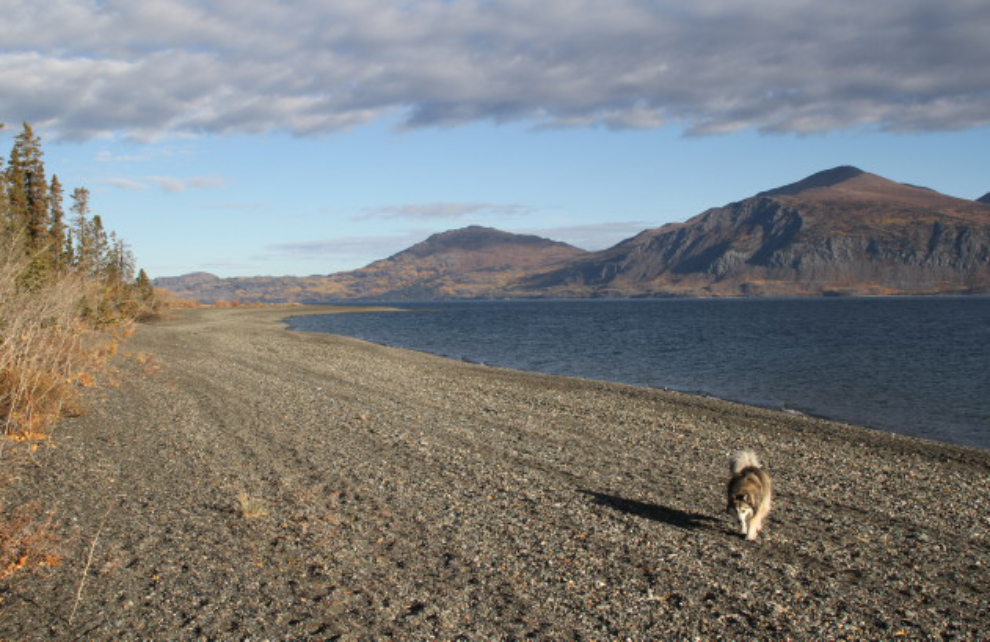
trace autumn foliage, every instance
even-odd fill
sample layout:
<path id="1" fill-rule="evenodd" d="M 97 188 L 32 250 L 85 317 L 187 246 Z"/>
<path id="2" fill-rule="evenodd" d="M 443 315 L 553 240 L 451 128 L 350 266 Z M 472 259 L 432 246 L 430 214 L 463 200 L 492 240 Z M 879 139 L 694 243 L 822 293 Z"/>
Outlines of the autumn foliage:
<path id="1" fill-rule="evenodd" d="M 65 218 L 62 187 L 57 178 L 46 179 L 40 143 L 27 124 L 17 137 L 5 168 L 0 173 L 0 458 L 13 442 L 26 443 L 29 449 L 37 449 L 39 440 L 49 439 L 52 426 L 62 415 L 80 413 L 79 390 L 95 385 L 135 319 L 156 313 L 155 293 L 143 270 L 136 277 L 133 258 L 125 245 L 105 229 L 99 217 L 90 215 L 89 192 L 81 187 L 72 191 L 71 220 Z M 24 568 L 52 564 L 50 521 L 39 507 L 25 506 L 9 509 L 0 503 L 0 578 Z"/>
<path id="2" fill-rule="evenodd" d="M 56 176 L 47 180 L 39 140 L 27 124 L 16 139 L 5 170 L 0 176 L 0 389 L 0 429 L 5 435 L 21 439 L 44 434 L 50 425 L 73 405 L 75 388 L 91 382 L 116 345 L 115 334 L 137 317 L 155 312 L 154 293 L 143 271 L 135 278 L 133 257 L 123 243 L 105 230 L 99 217 L 90 215 L 89 192 L 79 187 L 72 192 L 72 221 L 65 220 L 62 188 Z"/>

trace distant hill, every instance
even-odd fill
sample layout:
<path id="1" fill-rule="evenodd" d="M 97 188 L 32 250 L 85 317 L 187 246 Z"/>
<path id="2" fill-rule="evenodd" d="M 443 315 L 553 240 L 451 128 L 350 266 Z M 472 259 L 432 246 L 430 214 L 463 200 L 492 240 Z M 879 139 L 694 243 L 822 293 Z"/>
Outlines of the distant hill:
<path id="1" fill-rule="evenodd" d="M 182 297 L 191 299 L 215 301 L 220 300 L 228 300 L 233 298 L 233 294 L 225 280 L 215 275 L 204 272 L 197 272 L 175 277 L 165 277 L 153 279 L 153 286 L 171 291 Z"/>
<path id="2" fill-rule="evenodd" d="M 437 234 L 399 253 L 355 271 L 328 276 L 328 293 L 337 298 L 418 299 L 449 298 L 472 298 L 496 296 L 524 276 L 563 265 L 588 252 L 569 245 L 535 236 L 514 234 L 480 226 L 472 226 Z"/>
<path id="3" fill-rule="evenodd" d="M 745 200 L 709 210 L 685 222 L 648 230 L 610 249 L 583 257 L 570 265 L 524 279 L 519 290 L 557 296 L 656 296 L 660 295 L 735 296 L 850 294 L 919 294 L 990 291 L 990 206 L 947 196 L 929 189 L 897 183 L 846 165 L 822 172 L 789 185 L 760 193 Z"/>
<path id="4" fill-rule="evenodd" d="M 979 202 L 983 203 L 990 204 L 990 192 L 988 192 L 988 193 L 976 200 Z"/>
<path id="5" fill-rule="evenodd" d="M 930 189 L 893 182 L 848 165 L 817 173 L 792 184 L 758 193 L 750 198 L 706 211 L 685 222 L 647 230 L 601 252 L 587 252 L 563 243 L 476 226 L 437 234 L 401 252 L 357 270 L 324 276 L 221 279 L 204 273 L 155 280 L 155 285 L 201 301 L 236 300 L 265 302 L 463 298 L 550 297 L 721 296 L 858 295 L 968 293 L 990 293 L 990 204 L 947 196 Z"/>
<path id="6" fill-rule="evenodd" d="M 298 277 L 261 277 L 220 279 L 212 275 L 201 273 L 155 280 L 155 285 L 175 292 L 181 296 L 207 302 L 231 300 L 275 302 L 314 302 L 361 299 L 390 299 L 482 298 L 499 295 L 512 283 L 529 274 L 555 268 L 585 254 L 584 250 L 562 243 L 531 235 L 521 235 L 478 226 L 434 234 L 424 241 L 394 255 L 357 270 L 322 276 Z"/>

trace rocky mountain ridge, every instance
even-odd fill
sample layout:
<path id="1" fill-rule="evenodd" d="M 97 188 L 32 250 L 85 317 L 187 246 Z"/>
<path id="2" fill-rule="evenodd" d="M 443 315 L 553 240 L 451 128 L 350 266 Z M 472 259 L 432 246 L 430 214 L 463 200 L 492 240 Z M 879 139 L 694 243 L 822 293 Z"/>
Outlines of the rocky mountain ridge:
<path id="1" fill-rule="evenodd" d="M 898 183 L 850 166 L 840 166 L 721 207 L 712 208 L 684 222 L 649 229 L 604 251 L 590 252 L 546 239 L 475 226 L 437 234 L 399 253 L 358 270 L 326 276 L 222 279 L 201 272 L 176 279 L 156 279 L 156 285 L 205 302 L 226 299 L 270 302 L 393 299 L 674 296 L 759 296 L 990 293 L 990 204 L 951 197 L 923 187 Z"/>
<path id="2" fill-rule="evenodd" d="M 682 224 L 673 224 L 646 231 L 614 247 L 557 270 L 529 277 L 522 285 L 523 290 L 538 290 L 562 297 L 588 291 L 605 296 L 681 295 L 708 296 L 859 294 L 926 294 L 988 291 L 990 287 L 990 206 L 949 197 L 928 189 L 896 183 L 851 167 L 839 167 L 729 205 L 710 209 Z"/>

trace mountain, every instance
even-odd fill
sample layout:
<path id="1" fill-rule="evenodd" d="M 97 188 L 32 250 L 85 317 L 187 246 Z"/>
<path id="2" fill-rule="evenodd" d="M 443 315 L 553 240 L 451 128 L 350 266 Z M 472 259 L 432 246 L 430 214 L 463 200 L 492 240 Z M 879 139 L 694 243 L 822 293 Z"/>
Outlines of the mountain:
<path id="1" fill-rule="evenodd" d="M 335 298 L 420 299 L 447 298 L 481 298 L 499 295 L 507 287 L 526 275 L 558 267 L 587 253 L 575 247 L 536 236 L 515 234 L 478 226 L 440 233 L 386 259 L 372 263 L 364 268 L 327 277 Z"/>
<path id="2" fill-rule="evenodd" d="M 983 203 L 990 204 L 990 192 L 988 192 L 988 193 L 976 200 L 979 202 Z"/>
<path id="3" fill-rule="evenodd" d="M 990 291 L 990 206 L 944 195 L 926 188 L 897 183 L 852 167 L 844 166 L 818 173 L 802 180 L 723 207 L 710 209 L 686 222 L 648 230 L 609 249 L 583 257 L 565 267 L 525 278 L 519 285 L 519 291 L 552 296 L 752 296 L 854 294 L 920 294 Z"/>
<path id="4" fill-rule="evenodd" d="M 706 211 L 685 222 L 647 230 L 608 249 L 593 253 L 551 240 L 475 226 L 437 234 L 401 252 L 357 270 L 324 276 L 221 279 L 204 273 L 155 280 L 155 285 L 201 301 L 326 302 L 339 300 L 540 297 L 723 296 L 766 296 L 990 293 L 990 204 L 950 197 L 926 188 L 894 182 L 849 165 L 817 173 L 795 183 L 755 194 L 750 198 Z"/>
<path id="5" fill-rule="evenodd" d="M 173 292 L 179 296 L 185 298 L 214 301 L 232 299 L 233 297 L 232 291 L 226 281 L 215 275 L 204 272 L 197 272 L 175 277 L 165 277 L 153 279 L 153 286 Z"/>
<path id="6" fill-rule="evenodd" d="M 155 280 L 153 284 L 185 297 L 207 302 L 230 300 L 273 302 L 316 302 L 361 299 L 390 299 L 481 298 L 499 296 L 512 283 L 529 274 L 559 267 L 587 253 L 575 247 L 536 236 L 515 234 L 478 226 L 439 233 L 394 255 L 357 270 L 322 276 L 298 277 L 261 277 L 220 279 L 212 275 L 201 273 Z"/>

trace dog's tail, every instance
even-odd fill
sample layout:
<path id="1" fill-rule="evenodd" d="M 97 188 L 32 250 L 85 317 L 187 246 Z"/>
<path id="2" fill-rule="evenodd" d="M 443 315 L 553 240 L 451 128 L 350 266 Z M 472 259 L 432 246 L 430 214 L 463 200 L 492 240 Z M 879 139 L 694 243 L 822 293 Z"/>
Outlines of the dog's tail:
<path id="1" fill-rule="evenodd" d="M 738 474 L 747 468 L 761 468 L 760 462 L 755 452 L 751 450 L 741 450 L 732 455 L 730 459 L 730 470 L 733 475 Z"/>

